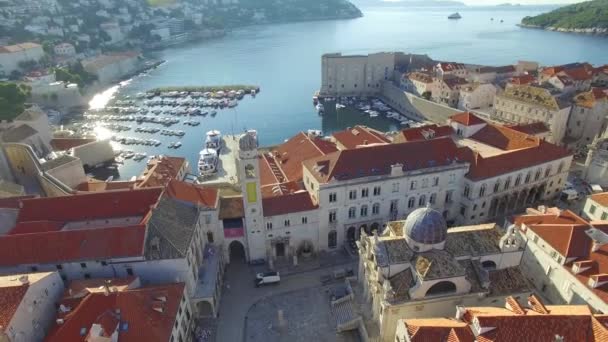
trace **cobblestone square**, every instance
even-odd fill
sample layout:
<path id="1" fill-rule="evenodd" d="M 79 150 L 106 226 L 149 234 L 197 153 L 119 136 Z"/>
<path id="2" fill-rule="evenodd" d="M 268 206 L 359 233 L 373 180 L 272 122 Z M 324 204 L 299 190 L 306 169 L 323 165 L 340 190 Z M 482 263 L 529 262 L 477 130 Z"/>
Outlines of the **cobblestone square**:
<path id="1" fill-rule="evenodd" d="M 324 286 L 288 292 L 264 298 L 252 306 L 247 315 L 246 322 L 246 342 L 272 342 L 276 341 L 305 342 L 313 341 L 318 342 L 332 341 L 341 342 L 356 342 L 360 340 L 354 331 L 346 334 L 336 333 L 335 322 L 331 312 L 328 293 L 330 286 Z M 282 328 L 279 323 L 279 310 L 283 310 L 284 324 Z"/>

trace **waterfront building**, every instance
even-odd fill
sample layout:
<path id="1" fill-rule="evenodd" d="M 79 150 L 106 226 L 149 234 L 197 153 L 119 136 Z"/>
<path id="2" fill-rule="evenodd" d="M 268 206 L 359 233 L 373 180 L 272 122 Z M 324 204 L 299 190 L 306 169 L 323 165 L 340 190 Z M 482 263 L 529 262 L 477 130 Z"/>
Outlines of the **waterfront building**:
<path id="1" fill-rule="evenodd" d="M 600 88 L 592 88 L 591 90 L 579 94 L 574 98 L 574 102 L 568 122 L 567 135 L 566 139 L 568 146 L 576 148 L 581 148 L 591 144 L 596 136 L 600 135 L 607 130 L 608 124 L 608 89 Z"/>
<path id="2" fill-rule="evenodd" d="M 454 313 L 454 305 L 493 305 L 511 295 L 526 296 L 530 293 L 525 279 L 518 266 L 523 252 L 523 242 L 513 228 L 505 231 L 494 224 L 460 227 L 448 229 L 442 214 L 430 208 L 420 208 L 409 215 L 405 221 L 389 222 L 385 231 L 381 234 L 368 235 L 363 233 L 358 245 L 360 254 L 358 280 L 362 288 L 359 300 L 364 302 L 362 311 L 371 313 L 369 325 L 375 326 L 371 331 L 377 331 L 379 336 L 369 336 L 383 342 L 393 342 L 399 319 L 448 316 Z"/>
<path id="3" fill-rule="evenodd" d="M 48 311 L 56 314 L 56 320 L 45 339 L 49 342 L 61 342 L 79 339 L 89 341 L 186 341 L 190 339 L 193 322 L 190 306 L 184 283 L 178 283 L 150 286 L 142 286 L 139 277 L 129 277 L 114 279 L 99 279 L 71 281 L 61 299 L 57 301 L 57 309 L 53 308 Z"/>
<path id="4" fill-rule="evenodd" d="M 494 102 L 494 98 L 497 92 L 497 87 L 490 83 L 469 83 L 469 84 L 462 86 L 459 93 L 458 108 L 466 111 L 476 109 L 486 109 L 492 106 Z"/>
<path id="5" fill-rule="evenodd" d="M 513 85 L 508 87 L 502 92 L 496 95 L 494 105 L 494 118 L 505 122 L 519 124 L 537 122 L 545 122 L 551 130 L 551 136 L 550 141 L 556 144 L 561 144 L 566 133 L 567 125 L 571 107 L 569 103 L 561 99 L 558 94 L 553 93 L 549 90 L 544 88 L 526 85 L 519 86 Z"/>
<path id="6" fill-rule="evenodd" d="M 454 341 L 463 342 L 491 341 L 498 342 L 507 342 L 520 340 L 533 341 L 579 341 L 600 342 L 606 340 L 608 319 L 606 315 L 593 313 L 586 305 L 545 305 L 539 297 L 534 294 L 525 299 L 526 303 L 520 304 L 524 299 L 510 296 L 504 302 L 504 307 L 475 307 L 457 306 L 454 318 L 408 319 L 399 320 L 396 335 L 396 341 L 421 342 L 431 341 L 442 342 Z"/>
<path id="7" fill-rule="evenodd" d="M 584 91 L 588 91 L 592 84 L 594 70 L 593 66 L 588 63 L 573 63 L 569 64 L 542 68 L 540 75 L 541 82 L 546 82 L 556 76 L 564 77 L 571 83 L 570 85 L 576 92 Z"/>
<path id="8" fill-rule="evenodd" d="M 414 94 L 418 96 L 421 96 L 426 93 L 431 94 L 433 93 L 434 87 L 433 77 L 428 74 L 420 72 L 413 72 L 411 73 L 403 74 L 401 80 L 401 87 L 406 91 Z"/>
<path id="9" fill-rule="evenodd" d="M 585 204 L 583 208 L 583 217 L 590 221 L 608 221 L 608 191 L 603 193 L 598 193 L 590 195 L 586 200 Z"/>
<path id="10" fill-rule="evenodd" d="M 344 56 L 338 52 L 333 54 L 324 54 L 322 57 L 322 80 L 320 94 L 328 96 L 363 95 L 371 95 L 380 93 L 382 84 L 387 80 L 392 79 L 395 66 L 396 53 L 378 53 L 366 55 Z"/>
<path id="11" fill-rule="evenodd" d="M 470 162 L 470 170 L 466 175 L 461 189 L 460 216 L 458 222 L 462 224 L 472 224 L 495 220 L 523 209 L 528 205 L 548 200 L 558 195 L 566 181 L 572 160 L 572 154 L 562 148 L 543 140 L 504 126 L 487 123 L 471 113 L 461 113 L 451 117 L 449 122 L 459 138 L 456 143 L 465 148 L 461 149 L 460 159 Z"/>
<path id="12" fill-rule="evenodd" d="M 587 221 L 569 210 L 563 210 L 556 208 L 539 207 L 538 209 L 528 209 L 527 213 L 514 218 L 513 223 L 525 241 L 525 251 L 522 258 L 521 267 L 528 280 L 543 297 L 554 303 L 577 304 L 587 304 L 596 312 L 604 313 L 608 312 L 608 293 L 604 285 L 606 284 L 608 239 L 608 221 Z"/>
<path id="13" fill-rule="evenodd" d="M 59 300 L 64 289 L 64 283 L 57 272 L 42 272 L 38 273 L 9 274 L 11 275 L 0 276 L 0 312 L 0 340 L 9 342 L 24 341 L 42 341 L 54 323 L 56 304 Z"/>
<path id="14" fill-rule="evenodd" d="M 182 157 L 178 157 L 161 155 L 150 159 L 140 177 L 136 180 L 138 188 L 155 187 L 165 187 L 170 181 L 175 180 L 182 181 L 187 174 L 191 172 L 188 161 Z"/>
<path id="15" fill-rule="evenodd" d="M 24 62 L 35 61 L 37 62 L 45 55 L 41 45 L 35 43 L 28 42 L 19 44 L 7 46 L 0 46 L 0 74 L 8 76 L 14 71 L 20 70 L 19 63 Z"/>
<path id="16" fill-rule="evenodd" d="M 65 281 L 81 279 L 138 276 L 148 284 L 162 284 L 183 281 L 192 306 L 191 311 L 202 317 L 215 317 L 221 294 L 224 262 L 220 237 L 217 226 L 213 227 L 216 208 L 200 203 L 183 191 L 173 187 L 169 194 L 163 195 L 163 188 L 107 191 L 49 198 L 24 199 L 20 201 L 15 224 L 5 235 L 0 236 L 0 274 L 9 274 L 36 271 L 57 271 Z M 216 232 L 217 239 L 214 243 L 208 242 L 210 232 Z"/>
<path id="17" fill-rule="evenodd" d="M 137 69 L 139 60 L 139 53 L 135 52 L 122 52 L 116 53 L 105 54 L 83 60 L 81 63 L 84 69 L 97 77 L 100 84 L 109 84 L 122 78 L 123 77 L 132 73 Z"/>
<path id="18" fill-rule="evenodd" d="M 433 92 L 432 97 L 433 101 L 443 104 L 447 105 L 454 108 L 458 107 L 459 98 L 461 89 L 464 88 L 467 83 L 466 79 L 457 76 L 453 76 L 453 74 L 448 74 L 442 78 L 438 77 L 434 78 L 434 88 L 435 92 Z"/>
<path id="19" fill-rule="evenodd" d="M 583 178 L 590 184 L 597 184 L 603 187 L 608 187 L 608 131 L 604 131 L 603 137 L 594 139 L 594 141 L 589 145 L 589 149 L 585 163 L 583 174 Z"/>

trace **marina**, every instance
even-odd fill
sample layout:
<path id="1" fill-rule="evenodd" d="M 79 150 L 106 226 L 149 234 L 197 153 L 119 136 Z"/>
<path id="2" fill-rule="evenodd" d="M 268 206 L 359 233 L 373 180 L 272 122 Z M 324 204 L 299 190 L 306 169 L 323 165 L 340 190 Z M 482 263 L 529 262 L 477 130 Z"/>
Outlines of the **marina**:
<path id="1" fill-rule="evenodd" d="M 354 97 L 356 96 L 332 98 L 334 97 L 323 98 L 319 99 L 316 95 L 313 98 L 313 103 L 316 103 L 315 107 L 320 115 L 324 115 L 327 108 L 335 108 L 336 113 L 344 111 L 358 113 L 363 116 L 366 116 L 373 119 L 381 117 L 392 121 L 401 128 L 407 128 L 418 127 L 425 124 L 401 114 L 390 106 L 378 98 L 372 97 Z"/>

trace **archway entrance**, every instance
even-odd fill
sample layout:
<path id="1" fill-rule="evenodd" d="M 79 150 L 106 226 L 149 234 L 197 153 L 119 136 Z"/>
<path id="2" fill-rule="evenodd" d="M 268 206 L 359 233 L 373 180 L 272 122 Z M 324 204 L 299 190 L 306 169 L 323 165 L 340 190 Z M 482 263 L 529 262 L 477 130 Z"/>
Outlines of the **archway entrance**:
<path id="1" fill-rule="evenodd" d="M 247 260 L 246 259 L 245 249 L 243 245 L 240 241 L 232 241 L 229 246 L 230 259 L 230 263 L 243 263 Z"/>
<path id="2" fill-rule="evenodd" d="M 427 291 L 425 295 L 426 296 L 441 295 L 450 294 L 456 292 L 456 286 L 453 282 L 449 281 L 441 281 L 431 286 Z"/>
<path id="3" fill-rule="evenodd" d="M 284 257 L 285 255 L 285 244 L 283 243 L 276 243 L 275 245 L 275 249 L 276 257 Z"/>
<path id="4" fill-rule="evenodd" d="M 481 263 L 482 267 L 486 270 L 495 270 L 497 266 L 495 262 L 491 260 L 487 260 Z"/>
<path id="5" fill-rule="evenodd" d="M 197 303 L 197 308 L 199 316 L 200 317 L 212 317 L 214 314 L 212 305 L 208 301 L 204 300 Z"/>
<path id="6" fill-rule="evenodd" d="M 347 233 L 347 240 L 350 241 L 355 241 L 356 239 L 356 234 L 357 236 L 356 228 L 351 226 L 351 227 L 348 228 Z"/>

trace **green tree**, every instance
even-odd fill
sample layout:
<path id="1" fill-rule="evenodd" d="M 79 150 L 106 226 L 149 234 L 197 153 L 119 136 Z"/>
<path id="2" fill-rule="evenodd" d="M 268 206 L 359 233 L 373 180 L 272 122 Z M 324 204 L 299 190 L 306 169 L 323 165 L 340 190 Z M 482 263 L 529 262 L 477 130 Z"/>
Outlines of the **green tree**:
<path id="1" fill-rule="evenodd" d="M 22 113 L 25 107 L 25 103 L 31 94 L 31 88 L 25 85 L 12 82 L 0 82 L 0 120 L 12 120 L 20 114 Z"/>

